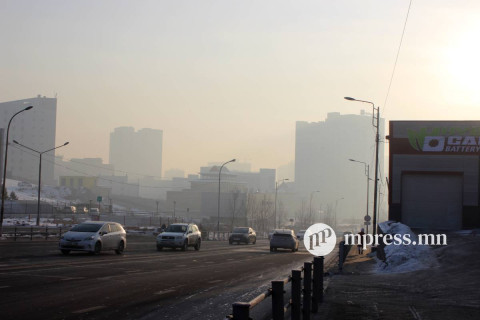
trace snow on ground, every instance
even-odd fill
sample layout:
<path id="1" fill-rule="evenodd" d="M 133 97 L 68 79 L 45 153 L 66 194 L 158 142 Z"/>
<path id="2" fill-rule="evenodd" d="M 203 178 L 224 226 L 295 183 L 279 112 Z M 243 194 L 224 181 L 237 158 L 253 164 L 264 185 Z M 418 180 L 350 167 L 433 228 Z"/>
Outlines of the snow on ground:
<path id="1" fill-rule="evenodd" d="M 426 269 L 438 266 L 438 261 L 430 246 L 426 245 L 413 245 L 413 242 L 418 243 L 418 237 L 407 225 L 396 222 L 389 221 L 378 224 L 385 234 L 398 234 L 402 235 L 409 234 L 412 244 L 408 245 L 395 245 L 393 244 L 385 246 L 385 254 L 388 265 L 377 259 L 376 272 L 381 273 L 400 273 Z"/>
<path id="2" fill-rule="evenodd" d="M 38 200 L 38 190 L 37 185 L 32 184 L 10 179 L 6 179 L 6 187 L 9 196 L 12 191 L 17 195 L 18 200 Z M 52 204 L 56 204 L 59 202 L 69 203 L 72 201 L 66 199 L 70 194 L 70 189 L 63 187 L 54 187 L 42 184 L 41 197 L 41 202 L 46 202 Z"/>

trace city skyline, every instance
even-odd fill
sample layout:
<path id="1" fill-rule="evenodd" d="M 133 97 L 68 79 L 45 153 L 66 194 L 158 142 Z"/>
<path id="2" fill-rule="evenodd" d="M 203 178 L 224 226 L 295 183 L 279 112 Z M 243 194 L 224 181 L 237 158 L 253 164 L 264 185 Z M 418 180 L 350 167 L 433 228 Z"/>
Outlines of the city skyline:
<path id="1" fill-rule="evenodd" d="M 164 131 L 164 169 L 181 168 L 187 172 L 194 172 L 203 164 L 235 158 L 251 163 L 254 171 L 264 167 L 277 168 L 294 160 L 295 121 L 324 121 L 328 112 L 337 111 L 343 114 L 356 114 L 369 107 L 343 101 L 344 95 L 376 102 L 386 120 L 459 120 L 480 118 L 475 82 L 479 69 L 479 46 L 473 39 L 480 30 L 476 17 L 480 11 L 480 4 L 470 1 L 427 1 L 413 2 L 388 99 L 387 92 L 409 5 L 408 1 L 364 1 L 360 2 L 336 1 L 333 5 L 315 1 L 296 3 L 287 1 L 261 2 L 183 1 L 173 2 L 146 1 L 139 4 L 127 1 L 105 1 L 101 3 L 42 1 L 5 1 L 1 15 L 4 28 L 0 31 L 6 49 L 0 53 L 0 60 L 4 76 L 0 81 L 1 101 L 11 101 L 40 94 L 58 98 L 57 144 L 69 140 L 70 146 L 58 152 L 68 158 L 100 157 L 108 160 L 108 134 L 113 128 L 127 125 L 139 128 L 157 128 Z"/>

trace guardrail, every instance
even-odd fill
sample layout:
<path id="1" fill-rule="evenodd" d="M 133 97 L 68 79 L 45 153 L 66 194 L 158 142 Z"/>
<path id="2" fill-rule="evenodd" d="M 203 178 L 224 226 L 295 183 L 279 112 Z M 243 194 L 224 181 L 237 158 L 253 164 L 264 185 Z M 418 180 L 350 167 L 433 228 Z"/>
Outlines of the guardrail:
<path id="1" fill-rule="evenodd" d="M 253 320 L 250 316 L 250 310 L 271 296 L 271 308 L 273 320 L 284 320 L 286 312 L 290 311 L 290 318 L 293 320 L 310 320 L 312 313 L 317 313 L 319 309 L 319 305 L 323 302 L 324 290 L 324 257 L 314 257 L 313 262 L 305 262 L 302 267 L 291 271 L 291 275 L 282 280 L 271 281 L 271 288 L 248 302 L 236 302 L 232 304 L 232 314 L 226 316 L 226 319 L 237 320 Z M 339 245 L 338 267 L 340 271 L 351 246 L 346 246 L 343 240 Z M 284 286 L 291 281 L 291 297 L 287 303 L 285 303 L 285 293 Z"/>
<path id="2" fill-rule="evenodd" d="M 3 234 L 4 236 L 13 238 L 15 242 L 19 238 L 30 238 L 31 241 L 34 238 L 41 238 L 46 240 L 51 239 L 59 240 L 62 234 L 67 231 L 72 227 L 67 226 L 61 227 L 41 226 L 43 227 L 33 226 L 3 226 Z"/>

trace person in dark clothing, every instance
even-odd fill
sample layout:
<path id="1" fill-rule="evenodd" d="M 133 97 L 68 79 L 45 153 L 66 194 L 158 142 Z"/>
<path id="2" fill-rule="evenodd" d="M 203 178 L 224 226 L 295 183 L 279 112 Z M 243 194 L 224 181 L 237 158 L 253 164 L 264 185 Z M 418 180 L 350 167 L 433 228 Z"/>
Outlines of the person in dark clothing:
<path id="1" fill-rule="evenodd" d="M 365 235 L 364 228 L 362 228 L 360 232 L 357 234 L 360 235 L 360 242 L 357 246 L 358 250 L 358 254 L 363 254 L 363 244 L 364 238 L 363 236 Z"/>

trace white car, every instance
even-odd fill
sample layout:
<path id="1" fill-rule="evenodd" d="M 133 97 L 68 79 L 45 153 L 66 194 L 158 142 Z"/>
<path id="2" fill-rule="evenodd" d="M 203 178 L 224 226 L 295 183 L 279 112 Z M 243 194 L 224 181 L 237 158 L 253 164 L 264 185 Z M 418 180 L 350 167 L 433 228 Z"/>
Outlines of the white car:
<path id="1" fill-rule="evenodd" d="M 171 248 L 174 250 L 179 247 L 182 251 L 186 251 L 188 247 L 194 247 L 195 250 L 200 250 L 201 244 L 201 233 L 196 224 L 180 223 L 176 223 L 168 226 L 164 232 L 159 234 L 156 239 L 156 246 L 158 251 L 160 251 L 164 248 Z"/>
<path id="2" fill-rule="evenodd" d="M 59 248 L 63 254 L 67 255 L 72 251 L 86 251 L 97 254 L 106 250 L 113 250 L 118 254 L 122 254 L 126 246 L 126 232 L 120 224 L 115 222 L 90 221 L 89 221 L 76 225 L 62 236 L 59 243 Z"/>

